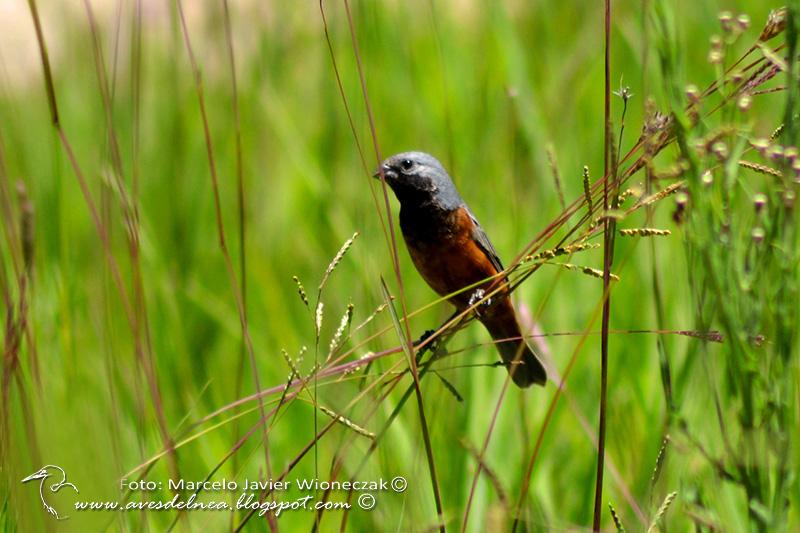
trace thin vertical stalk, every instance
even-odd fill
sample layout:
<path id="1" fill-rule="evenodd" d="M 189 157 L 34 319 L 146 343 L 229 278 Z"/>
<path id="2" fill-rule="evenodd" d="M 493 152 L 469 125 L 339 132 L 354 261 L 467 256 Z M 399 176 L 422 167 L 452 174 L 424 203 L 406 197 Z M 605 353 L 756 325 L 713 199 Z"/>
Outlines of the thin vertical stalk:
<path id="1" fill-rule="evenodd" d="M 246 312 L 244 307 L 243 294 L 237 278 L 227 244 L 225 233 L 219 188 L 219 179 L 215 159 L 211 134 L 205 102 L 202 80 L 191 42 L 181 0 L 176 1 L 183 38 L 194 79 L 203 128 L 211 180 L 219 247 L 223 256 L 225 266 L 234 296 L 244 340 L 247 347 L 254 384 L 256 391 L 259 396 L 259 408 L 262 419 L 266 416 L 263 401 L 260 396 L 261 389 L 254 349 L 250 335 Z M 269 445 L 268 432 L 265 424 L 263 431 L 265 463 L 268 478 L 272 478 L 272 473 L 269 455 Z"/>
<path id="2" fill-rule="evenodd" d="M 613 233 L 616 225 L 607 215 L 603 220 L 604 234 L 603 306 L 601 333 L 601 376 L 600 399 L 600 415 L 598 431 L 598 447 L 593 522 L 593 531 L 600 531 L 602 511 L 602 497 L 605 451 L 607 407 L 608 369 L 608 351 L 610 308 L 610 271 L 613 259 Z M 604 74 L 605 78 L 604 97 L 604 176 L 610 176 L 612 165 L 617 164 L 612 161 L 611 91 L 610 67 L 611 25 L 611 0 L 605 0 L 604 25 L 605 48 L 604 53 Z M 609 210 L 609 179 L 605 179 L 603 186 L 604 209 Z"/>
<path id="3" fill-rule="evenodd" d="M 412 355 L 408 361 L 413 381 L 415 392 L 431 482 L 439 523 L 439 531 L 445 531 L 442 503 L 437 478 L 433 453 L 425 411 L 418 370 L 409 326 L 408 314 L 399 262 L 399 258 L 396 235 L 392 219 L 386 182 L 380 169 L 381 175 L 381 182 L 390 235 L 393 265 L 399 291 L 405 326 L 405 335 L 406 351 Z M 351 39 L 371 133 L 376 159 L 380 162 L 381 158 L 374 118 L 369 100 L 366 83 L 360 57 L 353 19 L 348 0 L 344 0 Z"/>
<path id="4" fill-rule="evenodd" d="M 239 254 L 239 277 L 241 290 L 242 312 L 247 322 L 247 283 L 246 260 L 246 211 L 244 199 L 244 170 L 239 99 L 234 46 L 231 23 L 230 9 L 228 0 L 223 0 L 223 19 L 231 81 L 231 105 L 234 117 L 235 141 L 235 167 L 237 191 L 238 234 Z M 247 344 L 243 334 L 241 341 L 239 361 L 235 381 L 235 393 L 237 397 L 241 395 L 245 365 L 247 360 Z M 235 474 L 238 470 L 238 455 L 232 454 L 232 470 Z M 238 418 L 234 423 L 233 434 L 238 433 L 239 425 Z M 274 517 L 270 515 L 267 520 L 270 526 L 274 530 Z M 232 520 L 236 513 L 231 513 Z"/>
<path id="5" fill-rule="evenodd" d="M 123 280 L 120 268 L 112 249 L 108 229 L 102 220 L 72 146 L 61 124 L 50 63 L 37 6 L 36 0 L 29 0 L 28 3 L 34 25 L 45 80 L 45 88 L 50 114 L 51 123 L 72 168 L 100 241 L 122 304 L 126 319 L 133 334 L 136 347 L 136 354 L 143 367 L 150 389 L 151 399 L 158 421 L 162 439 L 166 448 L 171 448 L 171 440 L 163 413 L 160 393 L 152 361 L 146 357 L 143 349 L 137 315 Z M 106 89 L 103 84 L 100 89 Z"/>

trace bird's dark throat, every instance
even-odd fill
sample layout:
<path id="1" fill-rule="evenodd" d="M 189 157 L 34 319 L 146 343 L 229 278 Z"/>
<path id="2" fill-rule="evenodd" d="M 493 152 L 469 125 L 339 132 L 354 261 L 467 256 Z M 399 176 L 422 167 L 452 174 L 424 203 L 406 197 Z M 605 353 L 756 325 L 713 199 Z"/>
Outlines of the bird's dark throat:
<path id="1" fill-rule="evenodd" d="M 434 198 L 420 204 L 402 203 L 399 217 L 401 229 L 406 240 L 411 244 L 416 243 L 420 244 L 439 241 L 450 237 L 451 230 L 448 221 L 454 210 L 444 208 Z"/>

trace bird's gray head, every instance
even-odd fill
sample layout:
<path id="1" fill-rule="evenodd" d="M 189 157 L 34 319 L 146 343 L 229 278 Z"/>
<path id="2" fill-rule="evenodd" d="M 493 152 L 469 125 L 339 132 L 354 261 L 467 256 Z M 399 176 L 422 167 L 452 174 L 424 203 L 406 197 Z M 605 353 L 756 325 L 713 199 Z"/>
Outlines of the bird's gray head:
<path id="1" fill-rule="evenodd" d="M 425 203 L 434 202 L 444 209 L 455 209 L 463 203 L 450 177 L 440 162 L 432 156 L 424 152 L 413 151 L 396 154 L 384 160 L 379 169 L 373 176 L 379 177 L 382 169 L 385 180 L 395 193 L 401 205 L 412 204 L 416 205 Z"/>

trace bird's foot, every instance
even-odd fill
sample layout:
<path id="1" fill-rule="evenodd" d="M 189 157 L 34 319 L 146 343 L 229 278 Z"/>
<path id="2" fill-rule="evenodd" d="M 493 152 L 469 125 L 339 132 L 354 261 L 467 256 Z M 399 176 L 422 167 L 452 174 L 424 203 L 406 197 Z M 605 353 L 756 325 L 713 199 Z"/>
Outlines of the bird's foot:
<path id="1" fill-rule="evenodd" d="M 492 303 L 492 297 L 485 298 L 486 293 L 483 288 L 478 288 L 471 294 L 468 303 L 470 307 L 477 305 L 474 310 L 477 316 L 481 317 L 481 309 L 484 309 L 490 307 Z"/>
<path id="2" fill-rule="evenodd" d="M 426 352 L 434 350 L 438 341 L 434 341 L 427 344 L 420 349 L 417 353 L 417 359 L 418 363 L 421 358 Z M 437 330 L 426 330 L 417 341 L 414 342 L 414 346 L 418 347 L 429 339 Z"/>

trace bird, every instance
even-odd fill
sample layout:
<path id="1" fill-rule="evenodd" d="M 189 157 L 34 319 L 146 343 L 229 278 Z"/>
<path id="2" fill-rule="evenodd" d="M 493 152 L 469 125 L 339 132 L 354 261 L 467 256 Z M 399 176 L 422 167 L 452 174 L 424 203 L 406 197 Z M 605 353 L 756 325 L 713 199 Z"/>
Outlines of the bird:
<path id="1" fill-rule="evenodd" d="M 51 477 L 60 475 L 60 481 L 49 486 L 51 493 L 55 493 L 65 486 L 71 487 L 76 493 L 80 493 L 73 483 L 66 481 L 66 474 L 62 467 L 54 465 L 47 465 L 21 480 L 21 484 L 36 480 L 40 480 L 39 489 L 40 498 L 45 509 L 48 513 L 54 516 L 56 520 L 65 520 L 67 516 L 60 517 L 53 507 L 46 502 L 44 495 L 44 489 L 46 480 Z"/>
<path id="2" fill-rule="evenodd" d="M 430 154 L 418 150 L 396 154 L 384 160 L 372 176 L 383 179 L 392 190 L 400 204 L 399 225 L 412 262 L 421 276 L 433 290 L 441 296 L 448 296 L 449 301 L 460 312 L 480 302 L 476 307 L 476 315 L 494 340 L 502 360 L 516 385 L 523 389 L 533 384 L 544 385 L 547 380 L 546 370 L 537 356 L 524 340 L 508 290 L 507 278 L 497 280 L 495 276 L 504 270 L 497 252 L 477 219 L 459 194 L 451 178 L 441 163 Z M 477 288 L 455 293 L 477 283 Z M 496 295 L 489 294 L 499 287 Z"/>

